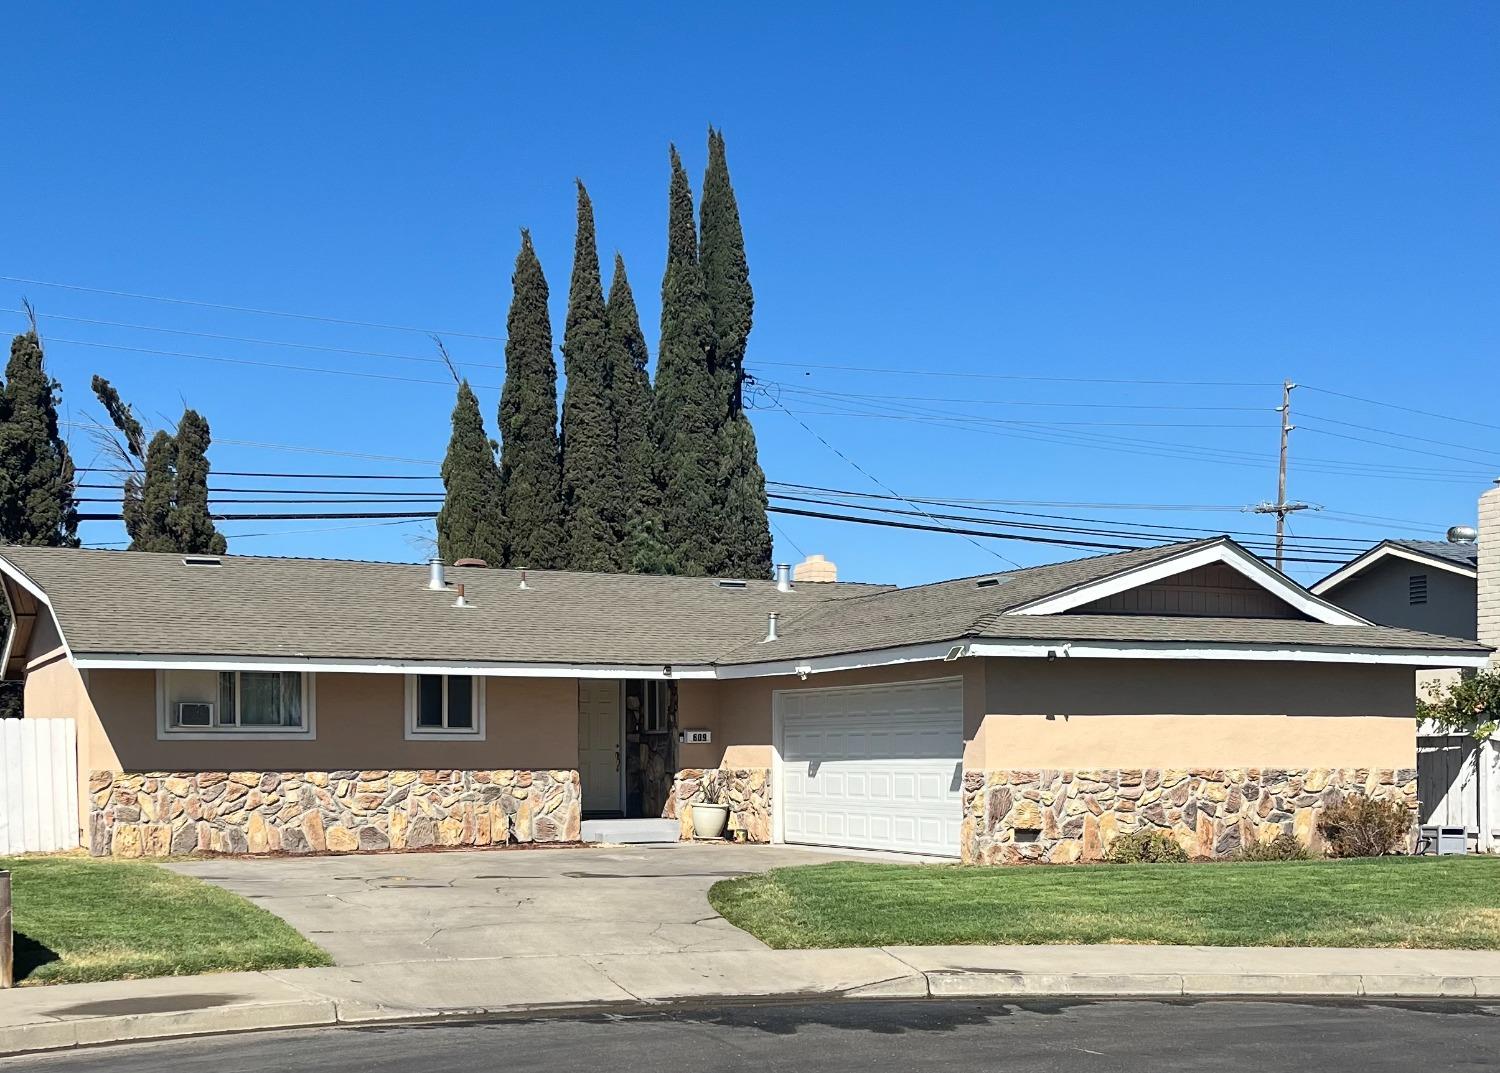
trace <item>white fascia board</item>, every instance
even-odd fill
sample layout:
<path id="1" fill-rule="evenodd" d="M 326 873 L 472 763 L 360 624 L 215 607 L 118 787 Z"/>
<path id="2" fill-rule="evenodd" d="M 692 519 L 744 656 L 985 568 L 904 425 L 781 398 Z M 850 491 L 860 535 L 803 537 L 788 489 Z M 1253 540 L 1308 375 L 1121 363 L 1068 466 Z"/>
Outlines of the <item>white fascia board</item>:
<path id="1" fill-rule="evenodd" d="M 99 653 L 76 657 L 74 662 L 82 669 L 247 670 L 308 672 L 313 673 L 422 674 L 467 675 L 483 677 L 593 678 L 602 679 L 710 679 L 716 676 L 712 668 L 702 665 L 641 665 L 569 664 L 506 662 L 451 662 L 230 656 L 112 653 Z"/>
<path id="2" fill-rule="evenodd" d="M 1477 568 L 1465 566 L 1395 545 L 1383 544 L 1367 552 L 1311 586 L 1310 591 L 1317 595 L 1321 595 L 1347 582 L 1385 558 L 1401 558 L 1420 565 L 1477 580 L 1478 574 Z"/>
<path id="3" fill-rule="evenodd" d="M 35 598 L 44 606 L 52 619 L 60 640 L 63 653 L 72 659 L 72 652 L 61 624 L 45 592 L 21 570 L 5 558 L 0 557 L 0 573 L 12 579 Z M 7 590 L 3 595 L 7 610 L 12 622 L 12 628 L 8 631 L 3 651 L 0 651 L 0 675 L 4 674 L 4 668 L 9 666 L 12 645 L 15 635 L 14 623 L 15 615 Z M 4 589 L 4 585 L 0 585 L 0 590 Z"/>
<path id="4" fill-rule="evenodd" d="M 1010 610 L 1004 614 L 1033 616 L 1058 614 L 1109 596 L 1171 577 L 1203 566 L 1219 563 L 1229 566 L 1299 611 L 1320 622 L 1333 625 L 1371 625 L 1368 621 L 1315 596 L 1231 541 L 1223 540 L 1207 546 L 1082 585 L 1063 593 L 1043 598 Z"/>
<path id="5" fill-rule="evenodd" d="M 1187 644 L 1139 642 L 1105 643 L 1060 640 L 1056 642 L 973 642 L 968 645 L 968 654 L 977 656 L 1035 658 L 1051 656 L 1057 658 L 1208 660 L 1378 664 L 1420 667 L 1460 668 L 1484 668 L 1490 658 L 1483 653 L 1369 648 L 1350 646 L 1324 647 L 1301 647 L 1267 644 Z"/>
<path id="6" fill-rule="evenodd" d="M 715 677 L 722 679 L 734 679 L 815 674 L 876 667 L 890 666 L 913 662 L 943 660 L 969 654 L 967 641 L 959 639 L 933 643 L 800 659 L 718 666 Z"/>

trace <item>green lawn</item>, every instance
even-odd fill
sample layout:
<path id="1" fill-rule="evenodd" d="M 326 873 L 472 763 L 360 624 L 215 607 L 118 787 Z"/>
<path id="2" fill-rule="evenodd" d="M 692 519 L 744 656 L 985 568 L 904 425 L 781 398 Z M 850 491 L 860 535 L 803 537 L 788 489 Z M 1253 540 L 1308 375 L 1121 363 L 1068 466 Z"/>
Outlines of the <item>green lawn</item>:
<path id="1" fill-rule="evenodd" d="M 146 863 L 109 861 L 70 856 L 0 858 L 0 868 L 12 871 L 16 982 L 24 985 L 89 981 L 331 964 L 330 957 L 279 918 L 218 887 Z"/>
<path id="2" fill-rule="evenodd" d="M 715 884 L 708 897 L 717 912 L 774 948 L 965 944 L 1099 944 L 1103 943 L 1383 947 L 1500 949 L 1500 859 L 1449 857 L 1290 862 L 1020 867 L 917 866 L 845 862 L 781 869 Z"/>

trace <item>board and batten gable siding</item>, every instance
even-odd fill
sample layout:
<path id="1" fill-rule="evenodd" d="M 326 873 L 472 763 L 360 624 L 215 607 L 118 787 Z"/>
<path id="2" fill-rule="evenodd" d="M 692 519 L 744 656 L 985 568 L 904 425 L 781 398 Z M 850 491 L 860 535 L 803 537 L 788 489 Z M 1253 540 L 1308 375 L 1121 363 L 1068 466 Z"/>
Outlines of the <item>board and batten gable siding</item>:
<path id="1" fill-rule="evenodd" d="M 1306 618 L 1301 613 L 1244 575 L 1222 563 L 1214 563 L 1107 596 L 1074 609 L 1068 613 L 1087 614 L 1105 613 L 1268 618 Z"/>
<path id="2" fill-rule="evenodd" d="M 1392 555 L 1378 561 L 1355 577 L 1328 591 L 1326 599 L 1374 623 L 1469 639 L 1478 639 L 1478 588 L 1474 578 Z M 1425 577 L 1426 600 L 1421 603 L 1411 603 L 1411 578 Z"/>

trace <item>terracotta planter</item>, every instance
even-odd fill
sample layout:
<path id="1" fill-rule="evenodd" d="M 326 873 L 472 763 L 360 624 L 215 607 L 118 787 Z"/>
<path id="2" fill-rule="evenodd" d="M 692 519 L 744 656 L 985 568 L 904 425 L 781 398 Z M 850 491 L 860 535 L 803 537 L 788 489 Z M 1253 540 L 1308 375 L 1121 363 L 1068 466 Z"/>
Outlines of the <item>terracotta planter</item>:
<path id="1" fill-rule="evenodd" d="M 700 839 L 718 839 L 723 837 L 727 824 L 730 807 L 726 804 L 693 803 L 691 814 L 694 836 Z"/>

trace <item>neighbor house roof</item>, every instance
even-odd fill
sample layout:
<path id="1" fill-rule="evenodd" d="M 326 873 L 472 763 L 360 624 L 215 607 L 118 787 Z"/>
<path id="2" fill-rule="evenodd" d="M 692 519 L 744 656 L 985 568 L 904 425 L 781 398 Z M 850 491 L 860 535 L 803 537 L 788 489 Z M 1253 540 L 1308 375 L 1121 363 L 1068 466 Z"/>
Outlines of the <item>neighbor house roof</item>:
<path id="1" fill-rule="evenodd" d="M 465 585 L 467 607 L 454 607 L 454 591 L 430 591 L 426 566 L 330 560 L 221 556 L 215 565 L 189 565 L 181 555 L 70 549 L 0 548 L 0 567 L 46 596 L 73 658 L 86 667 L 242 659 L 287 663 L 471 666 L 503 673 L 506 666 L 687 669 L 751 667 L 832 656 L 977 641 L 1052 644 L 1100 642 L 1128 645 L 1281 647 L 1477 657 L 1488 651 L 1474 642 L 1376 626 L 1315 597 L 1223 536 L 913 587 L 804 583 L 782 592 L 770 580 L 725 584 L 706 578 L 530 571 L 523 589 L 519 571 L 504 569 L 449 569 L 448 580 Z M 1270 619 L 1090 613 L 1097 595 L 1176 574 L 1207 562 L 1225 562 L 1289 603 L 1297 617 Z M 779 614 L 778 640 L 766 641 L 768 612 Z"/>
<path id="2" fill-rule="evenodd" d="M 1388 539 L 1375 545 L 1313 584 L 1310 591 L 1321 596 L 1352 580 L 1378 564 L 1393 559 L 1400 559 L 1476 579 L 1478 575 L 1478 545 L 1474 543 L 1459 543 L 1447 541 L 1403 539 Z"/>

